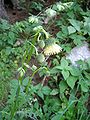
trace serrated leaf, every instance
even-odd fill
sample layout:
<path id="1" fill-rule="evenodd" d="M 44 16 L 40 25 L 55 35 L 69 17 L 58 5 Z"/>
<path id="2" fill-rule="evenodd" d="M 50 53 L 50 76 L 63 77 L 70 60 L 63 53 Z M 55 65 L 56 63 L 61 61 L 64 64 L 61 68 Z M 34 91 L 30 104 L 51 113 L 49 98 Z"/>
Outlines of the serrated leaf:
<path id="1" fill-rule="evenodd" d="M 62 70 L 62 74 L 65 80 L 68 78 L 70 74 L 69 71 L 65 70 Z"/>
<path id="2" fill-rule="evenodd" d="M 69 88 L 70 87 L 73 89 L 75 85 L 76 80 L 77 82 L 77 77 L 71 76 L 69 77 L 68 77 L 67 81 L 66 79 L 68 86 L 69 84 Z"/>

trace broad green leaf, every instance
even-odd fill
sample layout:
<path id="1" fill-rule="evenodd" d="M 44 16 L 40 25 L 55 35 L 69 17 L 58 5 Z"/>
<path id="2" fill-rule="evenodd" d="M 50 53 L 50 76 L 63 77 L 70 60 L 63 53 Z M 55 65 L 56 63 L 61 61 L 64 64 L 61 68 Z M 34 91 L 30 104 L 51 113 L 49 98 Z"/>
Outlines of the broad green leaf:
<path id="1" fill-rule="evenodd" d="M 38 96 L 44 100 L 44 96 L 41 90 L 37 91 Z"/>
<path id="2" fill-rule="evenodd" d="M 87 70 L 88 68 L 88 64 L 84 61 L 80 60 L 75 62 L 78 64 L 79 64 L 80 68 L 80 69 Z"/>
<path id="3" fill-rule="evenodd" d="M 74 40 L 74 44 L 77 45 L 81 45 L 82 43 L 83 42 L 79 39 L 80 40 Z"/>
<path id="4" fill-rule="evenodd" d="M 75 15 L 73 11 L 71 10 L 67 12 L 68 17 L 71 18 L 75 18 Z"/>
<path id="5" fill-rule="evenodd" d="M 80 72 L 79 68 L 75 67 L 72 67 L 70 70 L 71 75 L 75 76 L 79 76 L 81 72 Z"/>
<path id="6" fill-rule="evenodd" d="M 90 17 L 84 17 L 85 20 L 84 25 L 84 31 L 85 29 L 84 33 L 85 31 L 87 35 L 87 32 L 90 36 Z"/>
<path id="7" fill-rule="evenodd" d="M 35 85 L 34 89 L 35 87 L 35 90 L 39 90 L 41 88 L 41 84 L 36 84 L 38 85 Z"/>
<path id="8" fill-rule="evenodd" d="M 23 85 L 26 86 L 28 84 L 29 78 L 30 77 L 26 77 L 23 81 Z"/>
<path id="9" fill-rule="evenodd" d="M 65 53 L 70 53 L 72 48 L 71 49 L 71 45 L 67 43 L 68 44 L 64 44 L 61 46 L 64 50 L 65 51 L 67 52 Z"/>
<path id="10" fill-rule="evenodd" d="M 84 26 L 88 25 L 89 22 L 90 24 L 90 17 L 85 17 L 84 15 L 84 21 L 85 19 Z"/>
<path id="11" fill-rule="evenodd" d="M 74 43 L 77 45 L 82 45 L 82 40 L 83 42 L 86 38 L 85 37 L 80 35 L 76 35 L 74 39 Z"/>
<path id="12" fill-rule="evenodd" d="M 66 59 L 62 58 L 61 61 L 61 66 L 62 68 L 66 68 L 68 65 L 68 61 Z"/>
<path id="13" fill-rule="evenodd" d="M 61 72 L 65 80 L 69 77 L 70 74 L 69 71 L 65 70 L 61 70 L 63 71 Z"/>
<path id="14" fill-rule="evenodd" d="M 53 89 L 50 93 L 50 95 L 57 95 L 59 93 L 58 89 Z"/>
<path id="15" fill-rule="evenodd" d="M 61 69 L 61 66 L 57 66 L 55 67 L 50 70 L 50 71 L 51 74 L 55 74 L 61 71 L 62 67 Z"/>
<path id="16" fill-rule="evenodd" d="M 51 90 L 48 86 L 44 86 L 42 89 L 43 94 L 48 95 L 50 94 Z"/>
<path id="17" fill-rule="evenodd" d="M 59 63 L 58 59 L 54 59 L 53 61 L 53 65 L 59 65 Z"/>
<path id="18" fill-rule="evenodd" d="M 84 72 L 85 76 L 89 81 L 90 79 L 90 73 L 86 72 Z"/>
<path id="19" fill-rule="evenodd" d="M 81 83 L 81 88 L 83 92 L 88 92 L 89 89 L 88 86 L 85 81 L 81 81 L 80 85 Z"/>
<path id="20" fill-rule="evenodd" d="M 60 38 L 58 39 L 62 41 L 65 37 L 65 35 L 60 31 L 56 34 L 57 38 Z"/>
<path id="21" fill-rule="evenodd" d="M 71 66 L 66 66 L 65 70 L 69 71 L 70 69 L 71 71 Z"/>
<path id="22" fill-rule="evenodd" d="M 86 38 L 82 35 L 75 34 L 75 38 L 74 39 L 76 38 L 78 40 L 84 41 Z M 81 32 L 81 34 L 82 34 L 82 33 Z"/>
<path id="23" fill-rule="evenodd" d="M 76 33 L 72 34 L 69 36 L 69 37 L 75 41 L 73 42 L 77 45 L 80 45 L 81 46 L 83 41 L 86 39 L 83 35 L 79 35 Z M 81 32 L 81 34 L 82 34 L 82 33 Z"/>
<path id="24" fill-rule="evenodd" d="M 66 37 L 68 35 L 68 31 L 67 26 L 62 26 L 62 31 Z"/>
<path id="25" fill-rule="evenodd" d="M 36 109 L 39 109 L 39 105 L 37 101 L 36 101 L 34 105 L 35 110 Z"/>
<path id="26" fill-rule="evenodd" d="M 68 77 L 67 81 L 66 79 L 68 86 L 69 84 L 69 88 L 70 87 L 73 89 L 75 85 L 76 80 L 77 82 L 77 77 L 71 76 L 69 77 Z"/>
<path id="27" fill-rule="evenodd" d="M 62 80 L 59 84 L 60 93 L 62 93 L 66 90 L 68 86 L 66 82 L 67 81 Z"/>
<path id="28" fill-rule="evenodd" d="M 69 19 L 69 21 L 71 24 L 72 25 L 73 25 L 76 30 L 79 31 L 80 31 L 80 22 L 74 19 Z"/>
<path id="29" fill-rule="evenodd" d="M 68 30 L 69 34 L 75 33 L 76 31 L 76 29 L 74 27 L 70 26 L 69 25 Z"/>

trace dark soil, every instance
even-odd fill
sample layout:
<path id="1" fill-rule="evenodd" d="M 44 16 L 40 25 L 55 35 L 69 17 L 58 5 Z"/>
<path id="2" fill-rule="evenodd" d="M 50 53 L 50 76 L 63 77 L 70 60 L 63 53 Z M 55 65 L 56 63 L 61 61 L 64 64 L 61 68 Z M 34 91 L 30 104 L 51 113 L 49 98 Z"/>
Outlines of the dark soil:
<path id="1" fill-rule="evenodd" d="M 14 22 L 19 21 L 23 20 L 29 16 L 27 12 L 24 10 L 14 10 L 11 8 L 6 8 L 7 13 L 9 17 L 10 23 L 16 23 Z"/>

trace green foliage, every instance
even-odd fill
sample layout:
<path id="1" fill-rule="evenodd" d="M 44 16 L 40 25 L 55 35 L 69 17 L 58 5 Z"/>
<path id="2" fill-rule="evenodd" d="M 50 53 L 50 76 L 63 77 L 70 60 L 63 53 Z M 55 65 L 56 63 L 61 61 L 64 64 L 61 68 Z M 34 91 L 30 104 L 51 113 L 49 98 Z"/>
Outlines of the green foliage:
<path id="1" fill-rule="evenodd" d="M 75 46 L 80 46 L 84 40 L 89 43 L 90 35 L 90 16 L 89 11 L 84 12 L 80 6 L 76 3 L 68 2 L 70 3 L 65 3 L 60 5 L 56 4 L 52 6 L 48 10 L 48 14 L 52 16 L 57 14 L 61 18 L 55 20 L 54 24 L 58 27 L 58 33 L 56 33 L 56 37 L 55 42 L 59 44 L 63 49 L 63 50 L 60 54 L 51 56 L 45 56 L 43 51 L 46 46 L 46 42 L 50 44 L 52 38 L 45 30 L 41 22 L 36 16 L 30 16 L 27 20 L 14 23 L 16 24 L 11 25 L 6 21 L 0 21 L 0 79 L 0 120 L 28 120 L 26 119 L 36 120 L 89 120 L 90 116 L 88 108 L 88 102 L 90 95 L 89 96 L 90 84 L 90 58 L 85 61 L 80 61 L 82 60 L 77 61 L 77 66 L 72 65 L 72 64 L 66 57 L 67 53 L 70 53 L 71 49 Z M 34 83 L 34 79 L 38 80 L 34 77 L 37 72 L 39 73 L 40 77 L 39 79 L 42 80 L 39 84 Z M 33 57 L 37 61 L 39 61 L 38 65 L 29 65 Z M 42 9 L 42 5 L 35 3 L 36 9 L 40 10 Z M 28 70 L 32 71 L 28 76 Z"/>
<path id="2" fill-rule="evenodd" d="M 33 0 L 31 4 L 33 4 L 29 7 L 36 10 L 41 11 L 43 7 L 43 6 L 44 5 L 39 2 L 34 2 Z"/>

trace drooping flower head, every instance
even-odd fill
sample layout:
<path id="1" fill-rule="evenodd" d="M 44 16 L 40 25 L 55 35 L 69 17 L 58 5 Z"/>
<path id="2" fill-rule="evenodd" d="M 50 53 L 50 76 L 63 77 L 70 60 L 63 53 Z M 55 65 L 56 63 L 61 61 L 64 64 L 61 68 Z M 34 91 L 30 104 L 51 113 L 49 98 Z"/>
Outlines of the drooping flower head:
<path id="1" fill-rule="evenodd" d="M 62 51 L 62 49 L 59 45 L 55 43 L 54 39 L 53 39 L 49 40 L 50 41 L 46 40 L 48 41 L 46 46 L 44 50 L 44 54 L 47 56 L 53 55 L 57 54 Z"/>

